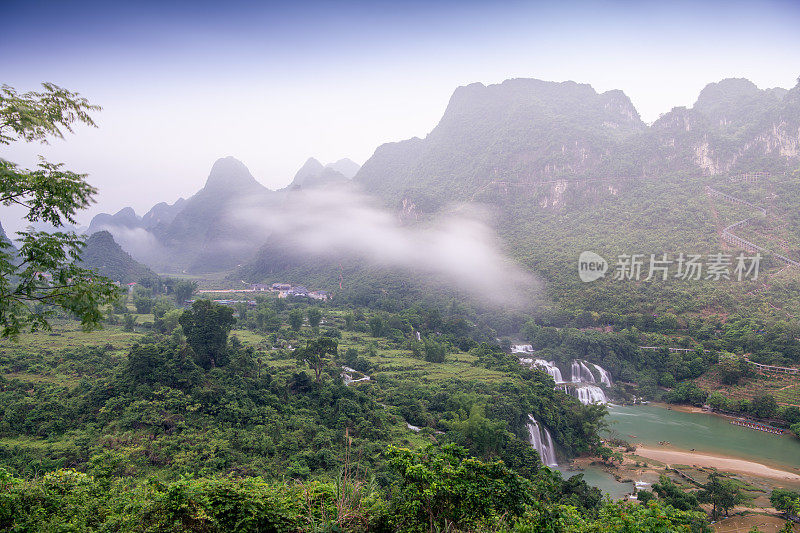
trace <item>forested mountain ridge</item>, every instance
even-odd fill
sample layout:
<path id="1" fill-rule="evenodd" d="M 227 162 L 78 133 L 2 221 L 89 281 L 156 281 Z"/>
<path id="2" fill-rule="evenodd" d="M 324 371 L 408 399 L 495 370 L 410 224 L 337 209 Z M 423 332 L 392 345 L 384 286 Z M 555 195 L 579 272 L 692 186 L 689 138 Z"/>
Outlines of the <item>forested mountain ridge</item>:
<path id="1" fill-rule="evenodd" d="M 348 158 L 344 158 L 335 162 L 327 164 L 326 167 L 336 171 L 340 173 L 348 179 L 352 179 L 357 173 L 361 166 Z"/>
<path id="2" fill-rule="evenodd" d="M 268 208 L 276 198 L 276 194 L 259 183 L 243 163 L 232 157 L 224 157 L 215 162 L 202 189 L 188 199 L 180 198 L 171 205 L 164 202 L 158 203 L 143 217 L 138 217 L 130 206 L 113 215 L 99 214 L 92 220 L 88 233 L 104 230 L 109 231 L 121 245 L 137 259 L 164 272 L 185 270 L 210 272 L 228 269 L 247 258 L 264 241 L 261 229 L 247 222 L 250 208 L 259 211 Z"/>
<path id="3" fill-rule="evenodd" d="M 554 209 L 562 213 L 568 206 L 585 208 L 619 200 L 642 186 L 642 180 L 669 178 L 670 187 L 697 187 L 696 194 L 704 189 L 686 178 L 762 169 L 781 175 L 800 166 L 800 88 L 760 90 L 748 80 L 730 79 L 707 85 L 692 108 L 675 108 L 648 127 L 626 95 L 619 90 L 597 93 L 591 86 L 572 82 L 556 83 L 530 79 L 512 79 L 496 85 L 472 84 L 455 90 L 439 124 L 425 137 L 381 145 L 351 180 L 332 167 L 342 164 L 351 172 L 358 165 L 339 162 L 325 166 L 311 157 L 296 174 L 290 187 L 272 192 L 259 184 L 242 163 L 228 157 L 215 163 L 204 188 L 188 200 L 158 205 L 140 220 L 129 208 L 114 215 L 98 215 L 92 226 L 109 230 L 131 255 L 161 271 L 214 272 L 244 265 L 249 280 L 286 271 L 281 258 L 288 255 L 269 248 L 258 250 L 267 242 L 292 242 L 292 235 L 281 234 L 264 222 L 269 217 L 291 219 L 292 197 L 312 188 L 327 195 L 329 187 L 355 187 L 379 199 L 409 224 L 436 213 L 449 204 L 476 201 L 510 209 L 523 219 L 539 216 L 535 208 Z M 671 208 L 671 191 L 659 189 L 661 208 Z M 311 259 L 289 249 L 301 264 Z"/>
<path id="4" fill-rule="evenodd" d="M 98 231 L 89 236 L 81 256 L 83 266 L 94 270 L 103 276 L 122 283 L 137 282 L 144 278 L 157 278 L 156 274 L 147 267 L 136 261 L 115 242 L 112 235 L 107 231 Z"/>
<path id="5" fill-rule="evenodd" d="M 163 246 L 184 258 L 190 270 L 208 272 L 224 270 L 233 266 L 245 259 L 263 240 L 260 229 L 247 222 L 247 209 L 265 209 L 274 197 L 274 193 L 256 181 L 244 164 L 231 156 L 216 161 L 203 188 L 186 201 L 185 205 L 168 225 L 155 228 L 154 232 Z"/>
<path id="6" fill-rule="evenodd" d="M 124 208 L 114 214 L 100 213 L 93 218 L 87 232 L 108 231 L 129 252 L 139 260 L 163 272 L 188 271 L 206 273 L 227 270 L 247 260 L 266 241 L 269 234 L 259 222 L 265 214 L 275 212 L 295 192 L 345 184 L 351 180 L 336 168 L 339 168 L 351 176 L 359 169 L 358 165 L 346 158 L 324 166 L 316 158 L 310 158 L 296 174 L 290 185 L 277 191 L 270 190 L 259 183 L 242 162 L 232 157 L 224 157 L 215 162 L 203 188 L 188 199 L 180 198 L 172 204 L 161 202 L 155 205 L 141 218 L 131 207 Z"/>
<path id="7" fill-rule="evenodd" d="M 800 162 L 800 85 L 788 91 L 783 89 L 761 90 L 745 79 L 728 79 L 706 86 L 691 109 L 676 108 L 662 116 L 651 127 L 644 124 L 627 96 L 619 90 L 598 94 L 588 85 L 571 82 L 558 83 L 516 78 L 496 85 L 473 84 L 456 89 L 441 120 L 425 139 L 417 138 L 381 145 L 353 179 L 367 190 L 385 198 L 392 205 L 415 203 L 422 209 L 438 207 L 442 201 L 468 200 L 485 186 L 499 182 L 524 186 L 555 179 L 652 176 L 666 173 L 713 174 L 752 170 L 794 170 Z"/>
<path id="8" fill-rule="evenodd" d="M 676 108 L 659 118 L 651 127 L 651 144 L 655 149 L 651 156 L 652 170 L 699 172 L 706 175 L 757 170 L 768 170 L 779 172 L 796 168 L 800 159 L 800 84 L 789 91 L 780 88 L 761 90 L 747 79 L 726 79 L 706 86 L 691 109 Z"/>
<path id="9" fill-rule="evenodd" d="M 353 179 L 368 190 L 381 196 L 395 198 L 409 194 L 412 201 L 467 199 L 482 186 L 494 180 L 526 181 L 556 178 L 565 175 L 585 176 L 629 174 L 635 169 L 615 167 L 614 153 L 621 149 L 625 140 L 643 130 L 645 126 L 629 99 L 620 90 L 598 94 L 589 85 L 572 82 L 556 83 L 530 79 L 514 79 L 495 85 L 472 84 L 455 91 L 440 122 L 425 139 L 415 139 L 381 145 Z"/>
<path id="10" fill-rule="evenodd" d="M 144 215 L 140 217 L 136 214 L 134 209 L 130 207 L 125 207 L 113 215 L 106 213 L 101 213 L 93 217 L 86 232 L 89 234 L 115 227 L 123 227 L 131 229 L 139 228 L 146 229 L 152 229 L 159 225 L 171 223 L 186 203 L 186 199 L 180 198 L 171 205 L 165 202 L 161 202 L 155 205 Z"/>

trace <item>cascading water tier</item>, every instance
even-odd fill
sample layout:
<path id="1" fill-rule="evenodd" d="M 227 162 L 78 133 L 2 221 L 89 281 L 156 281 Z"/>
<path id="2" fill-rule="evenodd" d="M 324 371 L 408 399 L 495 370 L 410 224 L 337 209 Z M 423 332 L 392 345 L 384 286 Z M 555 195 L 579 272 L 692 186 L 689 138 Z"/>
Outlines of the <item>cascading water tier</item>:
<path id="1" fill-rule="evenodd" d="M 551 435 L 547 428 L 539 424 L 532 415 L 527 415 L 530 421 L 527 425 L 530 438 L 530 443 L 538 453 L 543 464 L 552 467 L 558 466 L 555 453 L 555 449 Z"/>

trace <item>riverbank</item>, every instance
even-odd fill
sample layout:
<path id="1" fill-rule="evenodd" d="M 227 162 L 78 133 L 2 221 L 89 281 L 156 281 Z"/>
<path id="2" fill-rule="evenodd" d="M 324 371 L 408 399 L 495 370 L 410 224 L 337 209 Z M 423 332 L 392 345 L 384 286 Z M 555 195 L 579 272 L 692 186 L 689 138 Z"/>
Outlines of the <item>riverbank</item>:
<path id="1" fill-rule="evenodd" d="M 669 410 L 662 405 L 651 404 L 639 406 L 609 406 L 610 433 L 629 442 L 637 447 L 664 451 L 677 450 L 696 453 L 714 457 L 731 458 L 767 466 L 775 470 L 800 474 L 800 440 L 788 435 L 781 436 L 738 426 L 731 423 L 732 419 L 689 406 L 673 406 Z M 664 442 L 670 443 L 665 447 L 659 444 Z"/>
<path id="2" fill-rule="evenodd" d="M 757 462 L 716 455 L 688 451 L 637 446 L 635 454 L 642 457 L 655 460 L 665 464 L 673 465 L 675 464 L 692 465 L 715 468 L 722 471 L 736 472 L 758 477 L 764 477 L 795 482 L 800 482 L 800 475 L 795 473 L 770 467 Z"/>
<path id="3" fill-rule="evenodd" d="M 653 401 L 653 405 L 680 412 L 696 414 L 700 413 L 713 415 L 729 421 L 745 421 L 753 424 L 757 424 L 765 426 L 771 426 L 776 422 L 770 420 L 764 421 L 760 419 L 751 417 L 741 413 L 735 414 L 724 413 L 713 410 L 707 410 L 694 406 L 689 405 L 665 404 Z M 774 429 L 781 429 L 786 435 L 791 436 L 791 431 L 786 428 L 778 427 Z"/>

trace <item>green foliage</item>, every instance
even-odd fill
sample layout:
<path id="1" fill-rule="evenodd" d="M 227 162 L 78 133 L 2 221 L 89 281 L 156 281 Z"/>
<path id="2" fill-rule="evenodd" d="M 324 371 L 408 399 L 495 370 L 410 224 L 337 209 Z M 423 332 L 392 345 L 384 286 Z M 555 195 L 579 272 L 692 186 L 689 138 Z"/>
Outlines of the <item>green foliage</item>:
<path id="1" fill-rule="evenodd" d="M 18 233 L 21 245 L 15 251 L 7 240 L 0 239 L 0 322 L 3 337 L 17 338 L 21 330 L 49 328 L 48 319 L 53 316 L 53 308 L 61 308 L 77 316 L 86 328 L 95 327 L 104 319 L 100 307 L 116 298 L 116 289 L 108 280 L 78 265 L 85 240 L 72 232 L 57 231 L 50 234 L 30 230 Z M 97 190 L 85 182 L 85 176 L 64 170 L 63 165 L 50 163 L 41 158 L 36 170 L 28 170 L 0 157 L 0 205 L 19 205 L 27 211 L 25 218 L 31 222 L 46 222 L 59 229 L 67 222 L 75 224 L 74 214 L 90 204 Z M 63 130 L 71 132 L 75 122 L 95 126 L 88 112 L 100 110 L 79 95 L 45 82 L 43 91 L 20 94 L 5 84 L 0 89 L 0 145 L 7 145 L 18 140 L 46 142 L 48 136 L 63 137 Z"/>
<path id="2" fill-rule="evenodd" d="M 306 347 L 296 349 L 293 353 L 298 360 L 306 363 L 315 371 L 315 381 L 319 384 L 322 371 L 327 361 L 327 355 L 336 356 L 338 345 L 336 340 L 330 337 L 323 336 L 316 339 L 308 341 Z"/>
<path id="3" fill-rule="evenodd" d="M 775 509 L 784 513 L 787 518 L 792 518 L 800 515 L 800 493 L 784 489 L 777 488 L 773 490 L 770 496 L 770 502 Z"/>
<path id="4" fill-rule="evenodd" d="M 122 375 L 124 379 L 130 378 L 134 384 L 144 384 L 152 386 L 157 384 L 181 390 L 188 390 L 199 383 L 202 378 L 202 372 L 191 356 L 191 352 L 185 349 L 177 349 L 174 345 L 161 343 L 157 344 L 148 343 L 134 345 L 128 356 L 126 367 Z"/>
<path id="5" fill-rule="evenodd" d="M 131 313 L 126 312 L 123 316 L 123 325 L 124 331 L 133 332 L 135 327 L 136 321 L 135 317 Z"/>
<path id="6" fill-rule="evenodd" d="M 418 452 L 400 448 L 390 447 L 387 452 L 390 467 L 400 479 L 396 487 L 397 495 L 394 501 L 395 527 L 401 531 L 419 531 L 419 524 L 425 524 L 430 531 L 454 528 L 465 529 L 476 523 L 504 515 L 510 518 L 521 516 L 525 510 L 525 506 L 533 502 L 533 492 L 530 483 L 504 466 L 502 462 L 485 463 L 468 457 L 465 449 L 452 445 L 445 445 L 439 449 L 430 447 Z"/>
<path id="7" fill-rule="evenodd" d="M 384 324 L 383 320 L 381 316 L 376 315 L 370 318 L 368 323 L 370 332 L 373 337 L 379 337 L 383 334 L 384 330 Z"/>
<path id="8" fill-rule="evenodd" d="M 595 533 L 611 531 L 637 533 L 641 531 L 664 533 L 676 531 L 709 532 L 704 513 L 680 511 L 653 501 L 645 505 L 606 502 L 588 512 L 571 504 L 547 501 L 554 493 L 542 493 L 542 480 L 532 483 L 512 473 L 500 463 L 486 463 L 463 456 L 457 448 L 412 452 L 392 447 L 386 452 L 399 476 L 389 498 L 372 483 L 340 472 L 333 482 L 319 481 L 296 483 L 271 481 L 258 477 L 182 477 L 169 483 L 153 479 L 131 481 L 90 475 L 65 468 L 25 481 L 0 470 L 0 528 L 11 531 L 161 531 L 222 533 L 227 531 L 292 533 L 299 531 L 363 532 L 370 531 L 473 531 Z"/>
<path id="9" fill-rule="evenodd" d="M 85 266 L 112 280 L 126 284 L 132 282 L 148 282 L 152 286 L 159 277 L 147 267 L 137 262 L 115 242 L 111 234 L 106 231 L 98 231 L 89 236 L 81 253 L 81 263 Z"/>
<path id="10" fill-rule="evenodd" d="M 709 395 L 706 401 L 707 403 L 712 409 L 717 410 L 725 411 L 730 409 L 730 403 L 726 397 L 722 393 L 715 391 Z"/>
<path id="11" fill-rule="evenodd" d="M 660 499 L 669 505 L 679 510 L 688 511 L 699 510 L 699 502 L 696 495 L 684 491 L 669 478 L 661 474 L 659 482 L 653 485 L 653 491 L 657 494 Z"/>
<path id="12" fill-rule="evenodd" d="M 151 311 L 155 319 L 163 319 L 166 314 L 171 311 L 175 310 L 174 303 L 169 299 L 163 296 L 156 299 L 153 303 Z"/>
<path id="13" fill-rule="evenodd" d="M 425 360 L 429 362 L 440 363 L 444 363 L 446 358 L 447 348 L 444 344 L 431 339 L 426 338 L 424 342 L 424 348 Z"/>
<path id="14" fill-rule="evenodd" d="M 221 478 L 195 479 L 187 478 L 167 484 L 155 481 L 128 486 L 120 481 L 106 482 L 73 470 L 59 470 L 45 475 L 39 482 L 16 482 L 9 490 L 3 509 L 11 518 L 1 525 L 15 530 L 44 531 L 56 529 L 66 531 L 108 530 L 125 531 L 203 531 L 216 532 L 231 531 L 254 532 L 260 531 L 291 532 L 300 529 L 305 521 L 301 511 L 301 496 L 297 488 L 278 484 L 270 484 L 258 478 L 236 480 Z"/>
<path id="15" fill-rule="evenodd" d="M 720 512 L 724 512 L 727 517 L 730 509 L 744 502 L 745 498 L 741 489 L 732 481 L 715 472 L 709 475 L 708 482 L 702 486 L 702 490 L 698 493 L 698 497 L 701 502 L 712 504 L 712 519 L 716 520 Z"/>
<path id="16" fill-rule="evenodd" d="M 289 313 L 288 318 L 289 324 L 292 330 L 296 332 L 300 331 L 304 320 L 303 312 L 299 309 L 294 309 Z"/>
<path id="17" fill-rule="evenodd" d="M 234 323 L 233 310 L 225 306 L 219 305 L 207 300 L 199 300 L 181 314 L 179 321 L 188 343 L 196 355 L 198 364 L 206 369 L 220 366 L 224 366 L 228 363 L 227 342 L 228 335 Z"/>
<path id="18" fill-rule="evenodd" d="M 454 439 L 469 450 L 471 454 L 477 457 L 487 458 L 500 455 L 504 445 L 508 439 L 505 421 L 486 419 L 484 407 L 478 404 L 474 404 L 470 411 L 469 417 L 464 420 L 455 420 L 447 424 L 451 432 L 450 437 Z"/>
<path id="19" fill-rule="evenodd" d="M 729 385 L 735 385 L 744 377 L 752 374 L 749 364 L 741 357 L 728 353 L 720 355 L 719 365 L 718 367 L 720 371 L 722 383 Z"/>
<path id="20" fill-rule="evenodd" d="M 152 298 L 146 295 L 134 293 L 133 298 L 133 303 L 135 307 L 138 314 L 148 314 L 152 313 L 155 302 Z"/>
<path id="21" fill-rule="evenodd" d="M 182 279 L 172 283 L 172 288 L 177 304 L 182 305 L 192 298 L 192 297 L 198 288 L 198 282 L 191 280 Z"/>
<path id="22" fill-rule="evenodd" d="M 763 418 L 772 418 L 777 416 L 779 407 L 774 397 L 770 394 L 759 394 L 752 398 L 750 407 L 751 411 L 756 417 Z"/>
<path id="23" fill-rule="evenodd" d="M 309 307 L 307 313 L 309 324 L 312 328 L 318 328 L 322 318 L 322 314 L 318 307 Z"/>
<path id="24" fill-rule="evenodd" d="M 699 387 L 693 382 L 684 382 L 665 396 L 665 400 L 670 403 L 686 403 L 698 406 L 702 406 L 705 402 L 709 395 L 709 393 Z"/>

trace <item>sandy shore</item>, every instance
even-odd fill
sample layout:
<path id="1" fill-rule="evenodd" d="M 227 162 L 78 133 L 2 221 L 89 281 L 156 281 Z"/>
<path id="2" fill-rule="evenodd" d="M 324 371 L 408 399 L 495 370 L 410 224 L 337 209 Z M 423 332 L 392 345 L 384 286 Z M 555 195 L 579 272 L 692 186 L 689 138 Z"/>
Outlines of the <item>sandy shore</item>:
<path id="1" fill-rule="evenodd" d="M 639 456 L 652 459 L 667 464 L 695 465 L 705 467 L 712 467 L 722 471 L 737 472 L 759 477 L 795 481 L 800 481 L 800 475 L 791 472 L 780 470 L 755 462 L 694 452 L 637 446 L 635 454 Z"/>

